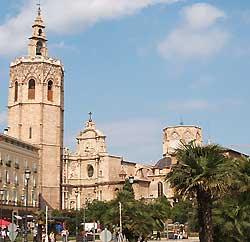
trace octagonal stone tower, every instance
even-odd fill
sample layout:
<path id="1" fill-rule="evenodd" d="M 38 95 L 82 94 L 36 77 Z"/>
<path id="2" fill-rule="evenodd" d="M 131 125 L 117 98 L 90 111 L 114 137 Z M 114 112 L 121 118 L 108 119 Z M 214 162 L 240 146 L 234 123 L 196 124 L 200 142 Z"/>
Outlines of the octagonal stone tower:
<path id="1" fill-rule="evenodd" d="M 187 125 L 182 125 L 178 126 L 168 127 L 163 130 L 163 156 L 165 156 L 172 155 L 175 151 L 175 149 L 179 147 L 181 144 L 181 140 L 185 143 L 187 143 L 193 140 L 198 144 L 202 144 L 202 132 L 201 128 L 197 126 Z"/>
<path id="2" fill-rule="evenodd" d="M 40 7 L 38 8 L 38 14 L 32 27 L 32 35 L 29 39 L 28 52 L 28 56 L 18 58 L 13 61 L 10 66 L 9 98 L 8 101 L 8 135 L 12 136 L 16 138 L 36 145 L 40 148 L 39 155 L 39 186 L 41 197 L 40 202 L 45 202 L 40 205 L 46 204 L 53 208 L 60 208 L 61 200 L 61 163 L 63 147 L 64 85 L 64 71 L 62 63 L 58 60 L 48 56 L 48 50 L 46 44 L 45 26 L 42 19 Z"/>

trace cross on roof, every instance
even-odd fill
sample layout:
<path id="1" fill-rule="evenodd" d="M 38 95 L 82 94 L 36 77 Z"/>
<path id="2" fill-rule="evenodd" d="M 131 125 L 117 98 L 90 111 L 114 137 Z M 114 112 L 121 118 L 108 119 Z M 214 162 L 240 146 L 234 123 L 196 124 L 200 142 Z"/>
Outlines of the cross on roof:
<path id="1" fill-rule="evenodd" d="M 92 122 L 92 114 L 94 113 L 90 112 L 88 113 L 89 115 L 89 122 Z"/>

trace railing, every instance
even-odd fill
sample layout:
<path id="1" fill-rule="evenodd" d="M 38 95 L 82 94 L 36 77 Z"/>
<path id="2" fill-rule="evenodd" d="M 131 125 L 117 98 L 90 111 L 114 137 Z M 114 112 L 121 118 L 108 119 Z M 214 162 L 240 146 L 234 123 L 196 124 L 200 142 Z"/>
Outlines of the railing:
<path id="1" fill-rule="evenodd" d="M 7 165 L 5 166 L 11 167 L 11 160 L 6 160 L 5 164 Z"/>

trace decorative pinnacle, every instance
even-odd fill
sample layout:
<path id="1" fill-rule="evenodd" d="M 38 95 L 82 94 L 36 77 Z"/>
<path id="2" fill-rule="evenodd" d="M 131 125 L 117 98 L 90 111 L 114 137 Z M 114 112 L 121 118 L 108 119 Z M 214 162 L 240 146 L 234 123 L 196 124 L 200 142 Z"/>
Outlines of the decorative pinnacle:
<path id="1" fill-rule="evenodd" d="M 89 122 L 92 122 L 92 114 L 94 113 L 90 112 L 88 113 L 89 115 Z"/>
<path id="2" fill-rule="evenodd" d="M 41 16 L 41 5 L 40 0 L 39 0 L 37 4 L 38 8 L 38 16 Z"/>

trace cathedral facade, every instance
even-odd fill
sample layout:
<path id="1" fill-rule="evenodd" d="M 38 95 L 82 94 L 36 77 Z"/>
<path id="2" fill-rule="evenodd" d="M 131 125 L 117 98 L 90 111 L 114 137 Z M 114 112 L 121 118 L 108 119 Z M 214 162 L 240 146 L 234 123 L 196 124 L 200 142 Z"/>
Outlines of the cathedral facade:
<path id="1" fill-rule="evenodd" d="M 106 201 L 114 199 L 118 191 L 121 190 L 126 179 L 129 179 L 132 183 L 136 199 L 152 200 L 165 195 L 171 202 L 173 198 L 173 192 L 169 185 L 165 180 L 166 175 L 176 162 L 174 155 L 174 151 L 180 145 L 180 141 L 187 142 L 192 140 L 196 140 L 198 144 L 202 143 L 201 136 L 202 138 L 201 129 L 195 126 L 184 126 L 184 125 L 166 128 L 163 132 L 163 157 L 154 165 L 150 165 L 134 162 L 126 161 L 120 156 L 114 156 L 108 153 L 106 148 L 105 135 L 97 129 L 95 124 L 91 118 L 86 123 L 84 130 L 76 137 L 77 145 L 76 153 L 64 148 L 63 165 L 62 200 L 62 209 L 77 209 L 94 200 Z"/>

